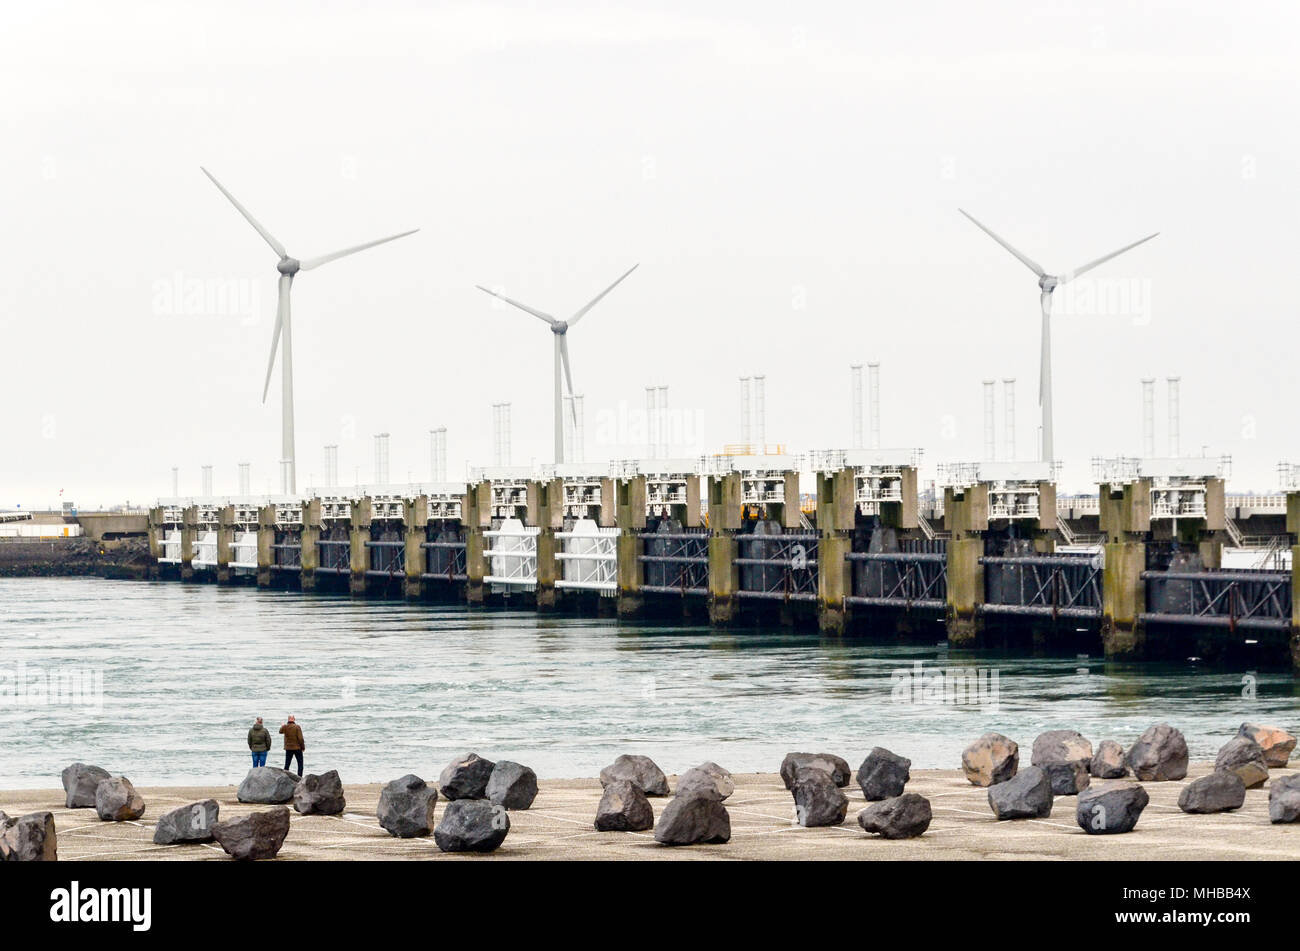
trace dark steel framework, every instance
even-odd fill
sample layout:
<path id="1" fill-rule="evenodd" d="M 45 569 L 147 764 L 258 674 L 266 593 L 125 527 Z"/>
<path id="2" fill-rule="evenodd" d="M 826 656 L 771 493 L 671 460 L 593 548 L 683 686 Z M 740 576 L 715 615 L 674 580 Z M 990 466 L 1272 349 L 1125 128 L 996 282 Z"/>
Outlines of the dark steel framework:
<path id="1" fill-rule="evenodd" d="M 1292 573 L 1262 570 L 1236 570 L 1232 571 L 1198 571 L 1192 572 L 1146 571 L 1140 576 L 1147 584 L 1147 608 L 1159 606 L 1164 610 L 1150 610 L 1140 616 L 1143 622 L 1170 623 L 1226 627 L 1233 632 L 1239 628 L 1289 630 L 1292 614 Z"/>
<path id="2" fill-rule="evenodd" d="M 851 552 L 846 557 L 853 567 L 853 594 L 845 598 L 846 604 L 910 609 L 944 610 L 947 597 L 947 552 L 925 551 L 906 552 Z"/>
<path id="3" fill-rule="evenodd" d="M 791 532 L 783 534 L 752 534 L 736 536 L 739 554 L 733 562 L 740 568 L 740 585 L 735 594 L 740 598 L 785 601 L 816 601 L 818 594 L 818 568 L 817 564 L 819 535 L 812 533 Z"/>
<path id="4" fill-rule="evenodd" d="M 693 532 L 640 532 L 637 536 L 643 543 L 643 554 L 638 556 L 642 574 L 641 592 L 656 594 L 674 594 L 684 596 L 707 596 L 709 592 L 708 583 L 708 531 Z"/>
<path id="5" fill-rule="evenodd" d="M 1079 619 L 1095 619 L 1101 616 L 1103 571 L 1100 558 L 1084 555 L 1029 555 L 1000 557 L 987 556 L 979 560 L 985 569 L 986 601 L 979 607 L 980 613 Z"/>

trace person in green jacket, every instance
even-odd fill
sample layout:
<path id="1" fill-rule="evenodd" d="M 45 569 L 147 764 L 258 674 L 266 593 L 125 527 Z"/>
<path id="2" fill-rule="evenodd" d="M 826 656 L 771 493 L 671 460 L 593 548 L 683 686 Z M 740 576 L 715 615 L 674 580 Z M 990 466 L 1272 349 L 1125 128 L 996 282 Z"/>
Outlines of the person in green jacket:
<path id="1" fill-rule="evenodd" d="M 272 740 L 268 730 L 263 726 L 263 717 L 257 717 L 254 725 L 248 732 L 248 744 L 252 757 L 253 767 L 265 766 L 267 756 L 272 744 Z"/>

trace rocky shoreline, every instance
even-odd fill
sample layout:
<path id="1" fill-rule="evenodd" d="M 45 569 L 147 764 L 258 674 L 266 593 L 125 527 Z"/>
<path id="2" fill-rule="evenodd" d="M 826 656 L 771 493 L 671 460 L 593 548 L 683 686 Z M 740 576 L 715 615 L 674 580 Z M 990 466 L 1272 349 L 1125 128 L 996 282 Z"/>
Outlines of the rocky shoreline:
<path id="1" fill-rule="evenodd" d="M 133 538 L 110 542 L 98 543 L 85 536 L 47 540 L 7 539 L 0 541 L 0 577 L 16 578 L 27 577 L 96 577 L 109 579 L 142 580 L 150 576 L 153 565 L 146 540 Z"/>

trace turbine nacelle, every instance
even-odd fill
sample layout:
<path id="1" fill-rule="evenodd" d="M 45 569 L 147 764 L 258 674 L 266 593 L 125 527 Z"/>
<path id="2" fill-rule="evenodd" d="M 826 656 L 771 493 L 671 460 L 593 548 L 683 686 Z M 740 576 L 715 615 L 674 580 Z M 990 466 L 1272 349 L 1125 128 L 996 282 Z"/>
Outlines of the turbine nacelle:
<path id="1" fill-rule="evenodd" d="M 1043 275 L 1038 282 L 1041 290 L 1045 293 L 1051 293 L 1061 283 L 1058 277 L 1051 275 Z"/>
<path id="2" fill-rule="evenodd" d="M 552 323 L 550 328 L 553 333 L 558 336 L 565 334 L 569 326 L 567 321 L 556 320 Z"/>
<path id="3" fill-rule="evenodd" d="M 295 258 L 289 257 L 285 257 L 280 260 L 277 265 L 277 269 L 282 275 L 293 276 L 300 270 L 301 262 Z"/>

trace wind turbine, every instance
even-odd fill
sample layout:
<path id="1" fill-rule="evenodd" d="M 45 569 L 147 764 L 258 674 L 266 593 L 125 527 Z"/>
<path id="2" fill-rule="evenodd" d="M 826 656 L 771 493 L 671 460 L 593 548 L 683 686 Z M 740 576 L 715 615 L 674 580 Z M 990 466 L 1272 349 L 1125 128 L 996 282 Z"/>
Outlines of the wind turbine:
<path id="1" fill-rule="evenodd" d="M 555 462 L 564 463 L 563 432 L 563 392 L 562 383 L 566 383 L 570 397 L 574 394 L 566 335 L 568 330 L 573 326 L 602 299 L 638 267 L 639 263 L 634 265 L 598 295 L 566 320 L 560 320 L 546 313 L 528 306 L 480 285 L 476 285 L 477 288 L 540 319 L 548 324 L 554 336 L 554 442 Z M 576 422 L 576 410 L 572 409 Z"/>
<path id="2" fill-rule="evenodd" d="M 300 271 L 307 271 L 348 255 L 415 233 L 419 228 L 307 260 L 301 261 L 290 256 L 283 245 L 262 226 L 207 169 L 201 167 L 202 171 L 227 198 L 278 255 L 278 302 L 263 397 L 264 404 L 268 393 L 278 345 L 282 335 L 284 343 L 282 361 L 282 491 L 287 494 L 296 493 L 296 476 L 290 302 L 290 293 L 294 277 Z"/>
<path id="3" fill-rule="evenodd" d="M 958 209 L 962 214 L 1036 274 L 1039 279 L 1041 312 L 1042 310 L 1039 398 L 1042 422 L 1040 459 L 1054 463 L 1052 394 L 1051 377 L 1051 342 L 1050 325 L 1051 295 L 1056 288 L 1110 260 L 1156 237 L 1159 233 L 1154 233 L 1071 271 L 1056 275 L 1047 274 L 1043 268 L 962 209 Z"/>

